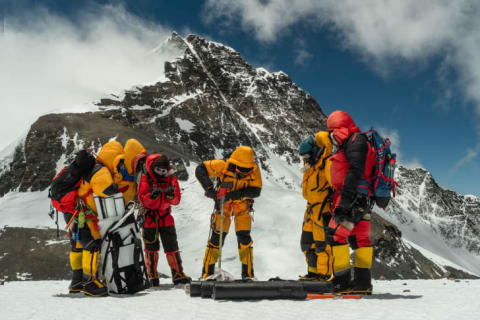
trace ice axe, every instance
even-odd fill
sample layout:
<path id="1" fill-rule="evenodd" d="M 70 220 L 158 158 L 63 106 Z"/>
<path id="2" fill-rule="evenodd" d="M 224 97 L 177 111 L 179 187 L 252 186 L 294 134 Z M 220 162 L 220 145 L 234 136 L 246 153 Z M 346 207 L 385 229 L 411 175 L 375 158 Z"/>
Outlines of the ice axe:
<path id="1" fill-rule="evenodd" d="M 219 189 L 217 193 L 217 198 L 220 202 L 220 227 L 219 249 L 218 264 L 218 268 L 215 268 L 215 272 L 212 276 L 212 280 L 223 281 L 230 281 L 234 280 L 233 276 L 229 273 L 221 269 L 222 257 L 223 241 L 224 221 L 224 217 L 225 211 L 224 213 L 225 198 L 227 194 L 229 189 L 232 185 L 232 183 L 222 182 Z"/>

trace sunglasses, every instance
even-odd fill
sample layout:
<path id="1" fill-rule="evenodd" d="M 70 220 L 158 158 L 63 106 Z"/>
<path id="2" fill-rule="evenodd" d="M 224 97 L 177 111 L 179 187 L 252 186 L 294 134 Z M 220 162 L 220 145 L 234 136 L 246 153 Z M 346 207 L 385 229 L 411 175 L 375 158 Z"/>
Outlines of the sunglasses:
<path id="1" fill-rule="evenodd" d="M 307 159 L 311 158 L 311 154 L 309 153 L 305 153 L 307 154 L 301 154 L 300 156 L 305 159 Z"/>
<path id="2" fill-rule="evenodd" d="M 153 171 L 160 176 L 167 176 L 169 171 L 168 168 L 156 167 L 155 168 L 154 166 Z"/>
<path id="3" fill-rule="evenodd" d="M 243 175 L 247 175 L 251 172 L 252 168 L 236 167 L 236 172 Z"/>

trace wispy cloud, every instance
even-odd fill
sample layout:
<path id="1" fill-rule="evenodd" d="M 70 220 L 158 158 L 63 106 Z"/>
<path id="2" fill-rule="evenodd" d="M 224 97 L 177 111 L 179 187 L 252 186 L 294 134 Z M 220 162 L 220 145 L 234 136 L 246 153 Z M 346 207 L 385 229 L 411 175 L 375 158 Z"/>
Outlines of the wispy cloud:
<path id="1" fill-rule="evenodd" d="M 409 158 L 407 159 L 401 151 L 401 139 L 398 130 L 394 129 L 389 129 L 381 127 L 374 127 L 384 138 L 389 138 L 391 142 L 391 151 L 396 154 L 396 159 L 398 163 L 408 168 L 423 168 L 423 166 L 417 158 L 412 158 L 414 159 Z"/>
<path id="2" fill-rule="evenodd" d="M 313 57 L 313 55 L 305 49 L 304 48 L 300 48 L 295 50 L 296 55 L 295 60 L 294 59 L 295 64 L 302 66 L 306 65 Z"/>
<path id="3" fill-rule="evenodd" d="M 454 98 L 458 100 L 471 101 L 475 106 L 472 114 L 480 117 L 480 18 L 480 0 L 363 0 L 327 0 L 323 1 L 311 0 L 245 0 L 241 1 L 229 0 L 208 0 L 206 4 L 207 20 L 211 21 L 240 24 L 246 32 L 252 32 L 259 42 L 270 43 L 285 35 L 295 24 L 306 24 L 310 26 L 323 28 L 336 34 L 341 47 L 359 54 L 370 67 L 383 75 L 389 74 L 392 70 L 402 69 L 425 64 L 432 58 L 440 59 L 441 65 L 437 73 L 437 81 L 443 85 L 442 93 L 436 106 L 447 108 L 446 101 Z M 457 162 L 456 169 L 480 155 L 475 149 L 467 151 L 466 155 Z M 458 75 L 458 83 L 452 83 L 451 73 Z M 460 91 L 461 95 L 453 94 Z"/>
<path id="4" fill-rule="evenodd" d="M 4 116 L 0 126 L 1 149 L 20 134 L 40 115 L 55 109 L 63 109 L 93 100 L 110 93 L 117 93 L 134 85 L 156 81 L 163 73 L 164 61 L 170 57 L 152 54 L 152 50 L 170 34 L 163 26 L 146 22 L 128 13 L 120 6 L 104 6 L 96 8 L 95 12 L 87 11 L 79 13 L 74 22 L 52 14 L 45 9 L 33 9 L 21 16 L 6 16 L 4 33 L 0 40 L 0 61 L 2 65 L 0 73 L 0 104 L 2 111 L 6 110 L 8 117 Z"/>

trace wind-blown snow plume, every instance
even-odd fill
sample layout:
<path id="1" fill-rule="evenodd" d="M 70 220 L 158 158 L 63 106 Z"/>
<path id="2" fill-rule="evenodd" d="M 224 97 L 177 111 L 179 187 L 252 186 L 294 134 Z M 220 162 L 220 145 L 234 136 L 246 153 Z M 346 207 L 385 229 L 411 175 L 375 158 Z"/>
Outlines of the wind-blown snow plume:
<path id="1" fill-rule="evenodd" d="M 0 60 L 2 64 L 0 76 L 0 85 L 1 89 L 0 104 L 3 110 L 8 110 L 8 117 L 4 116 L 0 128 L 1 141 L 0 149 L 18 136 L 40 115 L 61 107 L 79 105 L 93 100 L 107 93 L 118 92 L 133 85 L 155 82 L 163 72 L 164 61 L 172 59 L 174 55 L 165 52 L 161 55 L 152 53 L 152 49 L 170 34 L 163 26 L 146 22 L 130 14 L 118 6 L 97 7 L 95 12 L 86 11 L 80 12 L 74 21 L 57 16 L 42 8 L 30 10 L 28 14 L 20 16 L 6 16 L 3 36 L 0 39 Z M 80 109 L 85 111 L 85 106 Z"/>

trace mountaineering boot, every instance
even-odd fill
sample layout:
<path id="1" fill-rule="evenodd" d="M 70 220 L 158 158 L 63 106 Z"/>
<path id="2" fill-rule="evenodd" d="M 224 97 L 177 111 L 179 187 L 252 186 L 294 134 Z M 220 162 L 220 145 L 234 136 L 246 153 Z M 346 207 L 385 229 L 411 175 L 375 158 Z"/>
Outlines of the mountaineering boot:
<path id="1" fill-rule="evenodd" d="M 83 250 L 82 254 L 83 254 L 82 260 L 83 278 L 84 279 L 83 286 L 83 294 L 91 296 L 103 296 L 108 295 L 108 291 L 106 286 L 96 278 L 97 274 L 98 262 L 99 251 L 95 251 Z"/>
<path id="2" fill-rule="evenodd" d="M 242 264 L 242 279 L 245 280 L 254 280 L 253 259 L 253 248 L 251 247 L 251 243 L 247 245 L 241 244 L 240 243 L 240 248 L 238 249 L 239 253 L 239 257 Z"/>
<path id="3" fill-rule="evenodd" d="M 83 288 L 83 270 L 81 269 L 77 270 L 73 270 L 72 278 L 71 282 L 69 286 L 69 293 L 78 293 L 82 292 Z"/>
<path id="4" fill-rule="evenodd" d="M 178 284 L 184 284 L 189 283 L 191 282 L 191 278 L 186 275 L 183 271 L 182 261 L 180 255 L 179 251 L 178 250 L 174 252 L 166 252 L 166 255 L 167 261 L 171 269 L 172 277 L 172 281 L 175 285 Z"/>
<path id="5" fill-rule="evenodd" d="M 308 273 L 304 275 L 299 277 L 299 281 L 326 281 L 331 277 L 329 276 L 311 272 L 309 271 Z"/>
<path id="6" fill-rule="evenodd" d="M 215 268 L 215 263 L 217 262 L 219 254 L 219 248 L 217 247 L 213 247 L 209 245 L 206 249 L 204 258 L 203 262 L 202 273 L 201 279 L 206 279 L 214 274 Z"/>
<path id="7" fill-rule="evenodd" d="M 371 273 L 371 269 L 367 268 L 359 268 L 355 267 L 354 270 L 354 276 L 353 285 L 350 293 L 354 294 L 358 294 L 371 295 L 372 293 Z"/>
<path id="8" fill-rule="evenodd" d="M 88 279 L 84 281 L 83 288 L 83 293 L 86 295 L 98 297 L 108 295 L 108 291 L 105 285 L 101 282 L 95 278 L 88 278 Z"/>
<path id="9" fill-rule="evenodd" d="M 336 293 L 342 294 L 346 293 L 350 293 L 352 288 L 351 275 L 351 270 L 350 268 L 337 272 L 335 272 L 332 280 L 333 284 L 333 292 Z"/>
<path id="10" fill-rule="evenodd" d="M 158 261 L 158 251 L 151 251 L 145 250 L 145 262 L 146 264 L 148 277 L 152 287 L 158 287 L 159 285 L 159 277 L 157 269 Z"/>

